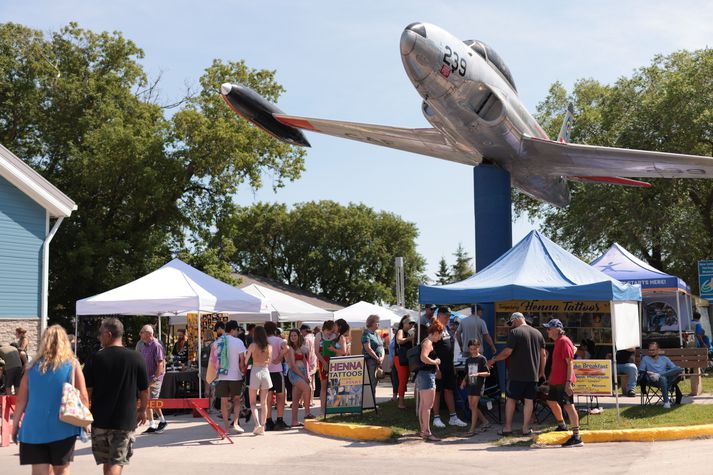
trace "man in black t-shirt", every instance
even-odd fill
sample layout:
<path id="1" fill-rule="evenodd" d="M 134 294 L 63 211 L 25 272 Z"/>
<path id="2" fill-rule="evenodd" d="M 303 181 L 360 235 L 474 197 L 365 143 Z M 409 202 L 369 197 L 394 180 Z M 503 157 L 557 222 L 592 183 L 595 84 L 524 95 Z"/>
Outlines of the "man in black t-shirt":
<path id="1" fill-rule="evenodd" d="M 514 312 L 507 323 L 513 327 L 508 334 L 506 347 L 488 363 L 490 367 L 495 363 L 509 358 L 508 371 L 508 384 L 506 406 L 506 419 L 501 435 L 511 435 L 513 418 L 517 402 L 524 399 L 522 434 L 529 436 L 532 432 L 529 426 L 537 390 L 538 380 L 545 378 L 545 365 L 547 357 L 544 338 L 541 332 L 528 325 L 523 314 L 519 312 Z"/>
<path id="2" fill-rule="evenodd" d="M 121 473 L 122 467 L 128 464 L 131 457 L 135 429 L 146 422 L 148 398 L 148 380 L 144 361 L 139 353 L 122 346 L 123 325 L 117 318 L 110 318 L 103 321 L 99 331 L 99 339 L 103 348 L 87 361 L 84 370 L 85 379 L 91 402 L 91 409 L 94 420 L 92 427 L 92 450 L 97 464 L 103 464 L 104 473 Z M 141 402 L 137 412 L 137 399 Z"/>
<path id="3" fill-rule="evenodd" d="M 461 427 L 465 427 L 468 425 L 457 417 L 455 408 L 454 395 L 454 390 L 456 390 L 457 380 L 454 364 L 454 347 L 455 335 L 449 330 L 450 310 L 448 307 L 439 307 L 436 318 L 444 327 L 444 331 L 440 340 L 434 344 L 434 350 L 437 356 L 441 361 L 436 374 L 436 390 L 433 408 L 434 415 L 434 419 L 433 423 L 435 427 L 442 428 L 446 427 L 440 417 L 440 400 L 442 394 L 444 397 L 449 414 L 449 425 Z"/>

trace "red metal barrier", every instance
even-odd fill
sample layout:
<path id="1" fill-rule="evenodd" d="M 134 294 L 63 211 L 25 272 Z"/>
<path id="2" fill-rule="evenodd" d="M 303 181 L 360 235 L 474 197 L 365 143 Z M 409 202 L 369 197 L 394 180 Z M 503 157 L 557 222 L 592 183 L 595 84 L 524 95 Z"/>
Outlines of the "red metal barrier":
<path id="1" fill-rule="evenodd" d="M 206 398 L 188 398 L 186 399 L 151 399 L 148 403 L 148 408 L 155 409 L 190 409 L 198 413 L 211 426 L 221 439 L 227 439 L 232 445 L 234 443 L 227 433 L 215 422 L 211 418 L 205 410 L 209 407 L 209 400 Z M 12 426 L 12 416 L 15 406 L 15 396 L 0 396 L 0 413 L 2 426 L 0 430 L 0 447 L 4 447 L 8 446 L 11 440 Z"/>
<path id="2" fill-rule="evenodd" d="M 8 446 L 11 440 L 12 428 L 12 416 L 15 406 L 15 396 L 8 396 L 4 395 L 0 397 L 0 424 L 2 424 L 0 430 L 0 447 L 4 447 Z"/>

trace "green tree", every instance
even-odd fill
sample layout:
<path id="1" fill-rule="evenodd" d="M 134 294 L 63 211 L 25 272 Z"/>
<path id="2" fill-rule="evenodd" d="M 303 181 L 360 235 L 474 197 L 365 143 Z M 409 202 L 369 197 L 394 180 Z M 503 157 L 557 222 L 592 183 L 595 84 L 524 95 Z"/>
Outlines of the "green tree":
<path id="1" fill-rule="evenodd" d="M 439 262 L 439 269 L 436 275 L 436 282 L 440 285 L 444 285 L 452 282 L 450 270 L 448 265 L 444 257 L 442 257 Z"/>
<path id="2" fill-rule="evenodd" d="M 416 251 L 415 240 L 418 234 L 415 225 L 404 221 L 392 213 L 378 212 L 362 204 L 341 205 L 331 201 L 300 203 L 290 210 L 283 204 L 259 204 L 238 210 L 219 224 L 215 239 L 231 236 L 236 250 L 231 261 L 238 270 L 267 277 L 320 294 L 327 298 L 347 304 L 359 301 L 395 301 L 393 262 L 395 256 L 403 256 L 407 304 L 416 303 L 418 284 L 424 281 L 424 260 Z"/>
<path id="3" fill-rule="evenodd" d="M 572 101 L 576 109 L 572 140 L 579 143 L 712 156 L 713 152 L 713 56 L 713 49 L 680 51 L 667 56 L 656 56 L 650 65 L 637 70 L 629 77 L 623 77 L 612 85 L 603 85 L 592 79 L 578 81 L 569 95 L 560 84 L 553 85 L 547 98 L 538 106 L 538 117 L 552 136 L 556 135 L 568 102 Z M 515 209 L 543 221 L 543 228 L 548 235 L 586 260 L 591 259 L 616 241 L 655 267 L 683 278 L 690 284 L 696 284 L 696 260 L 713 257 L 713 181 L 706 179 L 644 179 L 652 183 L 651 189 L 631 188 L 600 184 L 571 184 L 572 202 L 567 208 L 559 209 L 534 201 L 516 192 Z"/>
<path id="4" fill-rule="evenodd" d="M 451 282 L 459 282 L 471 276 L 475 273 L 472 262 L 472 258 L 468 254 L 460 242 L 453 256 L 455 257 L 455 261 L 451 268 Z"/>
<path id="5" fill-rule="evenodd" d="M 17 24 L 0 23 L 0 141 L 78 203 L 78 211 L 62 225 L 51 246 L 50 275 L 50 315 L 59 319 L 74 314 L 74 301 L 124 283 L 158 267 L 178 252 L 193 254 L 193 262 L 222 277 L 231 271 L 224 256 L 233 253 L 229 241 L 220 240 L 216 249 L 206 245 L 219 218 L 234 211 L 233 197 L 242 182 L 260 188 L 262 172 L 271 172 L 275 188 L 298 177 L 303 169 L 303 152 L 279 142 L 235 117 L 216 92 L 221 82 L 236 81 L 247 84 L 274 102 L 283 90 L 274 78 L 274 71 L 250 69 L 244 62 L 213 61 L 200 79 L 200 90 L 178 102 L 168 119 L 166 106 L 159 104 L 156 81 L 150 82 L 140 64 L 144 51 L 118 33 L 100 33 L 84 30 L 74 23 L 48 35 Z"/>

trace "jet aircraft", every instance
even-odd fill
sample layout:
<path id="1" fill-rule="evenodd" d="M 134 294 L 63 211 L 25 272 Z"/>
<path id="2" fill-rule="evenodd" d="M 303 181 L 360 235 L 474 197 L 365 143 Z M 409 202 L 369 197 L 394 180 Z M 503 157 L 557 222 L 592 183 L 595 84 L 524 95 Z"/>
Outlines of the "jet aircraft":
<path id="1" fill-rule="evenodd" d="M 441 28 L 428 23 L 412 23 L 405 28 L 400 39 L 400 52 L 405 72 L 423 99 L 422 111 L 431 128 L 405 128 L 312 118 L 288 115 L 245 86 L 226 83 L 221 86 L 221 94 L 231 108 L 239 115 L 281 140 L 299 146 L 310 146 L 301 129 L 407 151 L 474 166 L 489 162 L 508 171 L 513 185 L 530 196 L 559 207 L 566 206 L 570 200 L 568 181 L 588 181 L 630 186 L 649 187 L 647 183 L 630 178 L 713 178 L 713 158 L 709 157 L 567 143 L 572 121 L 572 111 L 570 106 L 557 140 L 551 140 L 539 124 L 528 112 L 519 98 L 514 80 L 506 64 L 493 48 L 478 40 L 462 41 Z"/>

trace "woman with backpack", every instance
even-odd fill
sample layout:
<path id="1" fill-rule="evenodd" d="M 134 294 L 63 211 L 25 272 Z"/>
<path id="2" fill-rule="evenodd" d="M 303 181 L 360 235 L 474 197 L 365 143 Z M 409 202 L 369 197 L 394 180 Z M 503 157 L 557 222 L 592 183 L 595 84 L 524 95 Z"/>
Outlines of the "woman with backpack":
<path id="1" fill-rule="evenodd" d="M 396 354 L 393 360 L 398 376 L 398 405 L 399 409 L 406 409 L 405 400 L 405 394 L 410 373 L 407 353 L 409 349 L 413 348 L 415 338 L 414 323 L 409 315 L 405 315 L 400 321 L 395 337 L 397 348 Z"/>
<path id="2" fill-rule="evenodd" d="M 420 359 L 421 365 L 416 377 L 416 386 L 419 392 L 419 407 L 420 435 L 426 441 L 439 441 L 440 439 L 432 434 L 430 428 L 430 417 L 435 398 L 436 386 L 436 373 L 439 369 L 441 361 L 437 356 L 433 345 L 440 340 L 444 330 L 444 326 L 438 321 L 434 321 L 428 329 L 428 335 L 422 342 L 420 346 Z"/>

